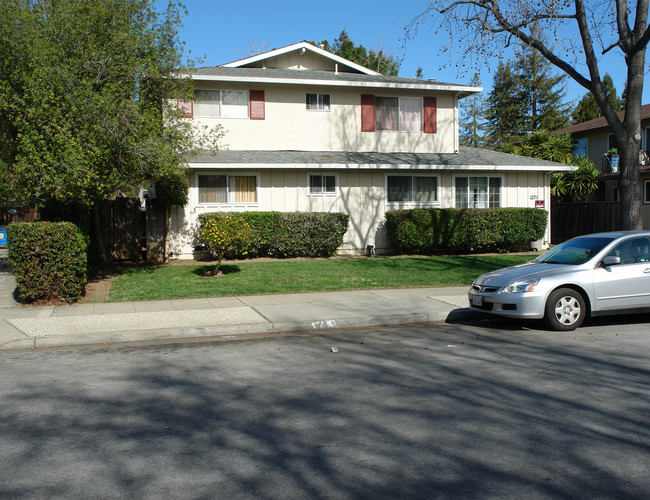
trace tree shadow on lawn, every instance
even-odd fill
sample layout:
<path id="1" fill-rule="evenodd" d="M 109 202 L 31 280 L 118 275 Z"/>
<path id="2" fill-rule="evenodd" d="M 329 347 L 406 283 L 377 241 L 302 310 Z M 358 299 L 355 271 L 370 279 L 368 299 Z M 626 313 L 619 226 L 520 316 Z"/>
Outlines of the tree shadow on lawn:
<path id="1" fill-rule="evenodd" d="M 198 267 L 191 272 L 196 275 L 202 277 L 216 277 L 216 275 L 208 274 L 214 272 L 215 267 L 216 266 L 212 265 Z M 219 267 L 219 271 L 221 271 L 223 275 L 232 274 L 240 272 L 241 270 L 240 266 L 236 265 L 231 265 L 226 264 Z"/>

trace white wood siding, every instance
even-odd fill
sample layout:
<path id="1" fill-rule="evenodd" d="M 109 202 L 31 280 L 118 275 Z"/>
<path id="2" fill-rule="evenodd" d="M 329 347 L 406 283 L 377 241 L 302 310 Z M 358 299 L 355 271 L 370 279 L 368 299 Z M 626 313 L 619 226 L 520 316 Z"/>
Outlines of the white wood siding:
<path id="1" fill-rule="evenodd" d="M 388 244 L 383 226 L 384 215 L 387 209 L 385 194 L 385 175 L 397 172 L 385 170 L 338 170 L 338 196 L 307 196 L 307 181 L 308 169 L 278 169 L 249 172 L 259 174 L 260 196 L 256 207 L 221 206 L 217 208 L 197 205 L 196 178 L 192 173 L 190 180 L 190 203 L 183 209 L 173 209 L 168 245 L 168 251 L 172 256 L 182 258 L 193 258 L 194 247 L 198 242 L 198 215 L 205 212 L 254 210 L 261 211 L 343 212 L 350 216 L 349 229 L 339 250 L 340 254 L 364 254 L 367 245 L 374 245 L 379 253 L 389 251 Z M 550 209 L 550 190 L 547 174 L 535 172 L 517 172 L 493 173 L 463 171 L 463 175 L 473 176 L 498 175 L 503 179 L 501 203 L 503 207 L 535 207 L 535 201 L 544 199 L 546 211 Z M 431 174 L 439 176 L 441 191 L 440 209 L 453 207 L 452 172 L 431 170 Z M 550 241 L 550 219 L 544 244 Z M 406 171 L 400 170 L 399 175 L 405 175 Z M 230 172 L 232 168 L 223 169 Z"/>

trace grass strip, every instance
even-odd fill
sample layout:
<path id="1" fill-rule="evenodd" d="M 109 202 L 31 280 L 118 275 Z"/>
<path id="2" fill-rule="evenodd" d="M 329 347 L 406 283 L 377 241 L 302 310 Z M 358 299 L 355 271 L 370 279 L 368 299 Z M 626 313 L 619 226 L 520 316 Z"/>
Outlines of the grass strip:
<path id="1" fill-rule="evenodd" d="M 222 264 L 223 276 L 205 277 L 204 272 L 214 269 L 212 265 L 184 265 L 136 266 L 124 268 L 111 286 L 108 298 L 109 302 L 250 295 L 368 289 L 451 286 L 470 285 L 477 276 L 491 270 L 528 261 L 535 257 L 529 254 L 504 254 L 437 257 L 384 257 L 349 259 L 342 258 L 268 261 L 248 261 Z"/>

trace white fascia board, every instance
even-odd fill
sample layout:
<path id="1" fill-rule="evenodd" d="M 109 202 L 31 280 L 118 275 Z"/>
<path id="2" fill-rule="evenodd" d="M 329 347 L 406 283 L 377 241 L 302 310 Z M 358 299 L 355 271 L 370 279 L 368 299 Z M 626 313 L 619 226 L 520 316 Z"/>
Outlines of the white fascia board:
<path id="1" fill-rule="evenodd" d="M 258 54 L 247 58 L 235 61 L 222 65 L 222 67 L 226 67 L 233 68 L 240 67 L 266 59 L 274 57 L 301 49 L 309 50 L 332 60 L 368 75 L 380 75 L 382 74 L 362 66 L 304 41 L 267 52 Z"/>
<path id="2" fill-rule="evenodd" d="M 340 81 L 336 80 L 292 79 L 272 78 L 257 77 L 259 78 L 231 76 L 203 75 L 189 75 L 194 80 L 245 83 L 253 83 L 260 84 L 262 83 L 319 86 L 356 87 L 371 88 L 389 88 L 402 89 L 425 90 L 445 91 L 465 93 L 477 93 L 482 91 L 482 87 L 463 86 L 438 84 L 433 83 L 423 84 L 414 84 L 387 82 Z"/>
<path id="3" fill-rule="evenodd" d="M 231 170 L 242 169 L 295 169 L 318 170 L 395 170 L 448 171 L 491 171 L 495 172 L 512 171 L 545 172 L 562 172 L 575 171 L 577 167 L 569 165 L 563 165 L 552 169 L 540 166 L 506 166 L 484 165 L 422 165 L 400 164 L 358 164 L 328 163 L 324 164 L 314 163 L 305 163 L 301 164 L 293 163 L 280 164 L 276 163 L 190 163 L 188 168 L 195 170 L 227 169 Z"/>

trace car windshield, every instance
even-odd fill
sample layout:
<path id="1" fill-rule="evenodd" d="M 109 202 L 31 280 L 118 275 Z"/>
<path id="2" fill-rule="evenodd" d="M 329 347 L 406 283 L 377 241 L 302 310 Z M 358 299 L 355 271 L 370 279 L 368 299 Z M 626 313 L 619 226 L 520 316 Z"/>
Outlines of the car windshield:
<path id="1" fill-rule="evenodd" d="M 585 263 L 614 239 L 605 237 L 584 237 L 570 240 L 554 248 L 537 258 L 534 262 L 547 263 L 577 265 Z"/>

